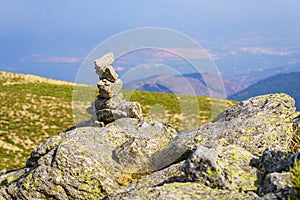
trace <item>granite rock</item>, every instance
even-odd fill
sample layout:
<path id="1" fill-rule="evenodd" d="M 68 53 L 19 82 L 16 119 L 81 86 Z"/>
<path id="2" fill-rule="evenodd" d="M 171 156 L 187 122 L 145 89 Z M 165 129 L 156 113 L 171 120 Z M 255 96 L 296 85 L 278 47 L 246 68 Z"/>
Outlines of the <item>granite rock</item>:
<path id="1" fill-rule="evenodd" d="M 95 67 L 96 71 L 101 71 L 103 67 L 104 68 L 108 66 L 111 66 L 114 62 L 114 54 L 112 52 L 108 52 L 108 53 L 101 57 L 95 60 Z M 102 76 L 102 74 L 99 75 Z"/>
<path id="2" fill-rule="evenodd" d="M 102 79 L 98 82 L 97 87 L 99 88 L 99 92 L 98 99 L 105 98 L 110 98 L 119 94 L 121 89 L 122 89 L 122 81 L 118 79 L 117 81 L 113 82 L 111 82 L 105 79 Z"/>

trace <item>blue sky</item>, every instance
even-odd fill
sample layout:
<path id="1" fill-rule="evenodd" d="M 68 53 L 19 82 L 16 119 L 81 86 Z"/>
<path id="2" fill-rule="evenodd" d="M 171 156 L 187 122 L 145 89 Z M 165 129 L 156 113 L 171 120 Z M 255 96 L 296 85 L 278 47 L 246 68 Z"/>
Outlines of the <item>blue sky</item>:
<path id="1" fill-rule="evenodd" d="M 297 68 L 300 62 L 300 1 L 296 0 L 279 1 L 273 0 L 258 1 L 252 0 L 230 0 L 226 1 L 193 0 L 181 1 L 177 0 L 131 1 L 104 1 L 88 0 L 66 1 L 50 0 L 46 1 L 32 0 L 23 1 L 11 0 L 0 0 L 0 70 L 15 72 L 28 73 L 54 78 L 73 81 L 82 61 L 95 46 L 111 36 L 120 32 L 136 28 L 149 27 L 159 27 L 173 29 L 189 36 L 196 40 L 210 52 L 220 70 L 226 75 L 263 70 L 267 68 Z"/>

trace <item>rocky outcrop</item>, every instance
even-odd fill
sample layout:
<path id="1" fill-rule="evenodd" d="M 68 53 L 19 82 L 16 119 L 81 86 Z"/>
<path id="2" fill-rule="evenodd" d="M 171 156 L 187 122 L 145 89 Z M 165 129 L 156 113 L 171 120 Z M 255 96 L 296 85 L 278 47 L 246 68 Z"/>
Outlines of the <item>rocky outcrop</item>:
<path id="1" fill-rule="evenodd" d="M 233 106 L 222 113 L 214 119 L 212 123 L 205 124 L 193 130 L 190 130 L 179 133 L 175 140 L 164 149 L 153 156 L 153 161 L 158 169 L 163 168 L 172 163 L 173 160 L 180 159 L 184 159 L 195 149 L 197 145 L 202 145 L 210 148 L 219 145 L 224 146 L 231 145 L 235 145 L 245 149 L 254 155 L 259 156 L 263 153 L 266 148 L 271 147 L 275 150 L 286 152 L 289 151 L 290 145 L 292 141 L 294 130 L 292 121 L 295 112 L 294 101 L 292 98 L 284 94 L 271 94 L 271 95 L 255 97 Z M 160 162 L 161 159 L 165 162 Z"/>
<path id="2" fill-rule="evenodd" d="M 149 169 L 145 168 L 148 164 L 148 158 L 156 151 L 162 148 L 171 141 L 176 136 L 176 132 L 172 129 L 160 123 L 151 123 L 129 118 L 123 118 L 115 121 L 104 128 L 96 127 L 86 127 L 78 128 L 51 138 L 32 152 L 30 157 L 27 161 L 25 168 L 14 171 L 3 172 L 0 176 L 0 195 L 6 199 L 99 199 L 121 187 L 130 183 L 135 179 L 140 176 L 148 173 Z"/>
<path id="3" fill-rule="evenodd" d="M 119 91 L 121 82 L 111 66 L 113 62 L 113 55 L 110 53 L 95 61 L 96 72 L 99 76 L 99 95 L 88 110 L 92 115 L 91 120 L 80 124 L 67 131 L 49 139 L 33 150 L 24 168 L 15 170 L 4 170 L 0 172 L 0 199 L 229 199 L 276 199 L 297 198 L 293 192 L 293 185 L 291 181 L 293 174 L 289 172 L 295 161 L 299 159 L 299 151 L 293 145 L 299 133 L 299 117 L 295 117 L 294 99 L 284 94 L 273 94 L 255 97 L 233 106 L 222 113 L 210 123 L 206 124 L 194 129 L 178 133 L 170 127 L 160 122 L 145 121 L 141 117 L 140 107 L 138 103 L 125 102 Z"/>
<path id="4" fill-rule="evenodd" d="M 293 136 L 297 132 L 295 122 L 293 118 L 295 110 L 294 105 L 294 100 L 285 94 L 274 94 L 251 98 L 228 109 L 217 117 L 212 123 L 206 124 L 194 130 L 182 132 L 165 148 L 154 155 L 156 159 L 161 158 L 161 165 L 155 165 L 163 169 L 145 177 L 136 183 L 109 195 L 107 199 L 182 199 L 186 198 L 197 199 L 278 199 L 295 198 L 292 188 L 290 169 L 298 158 L 299 153 L 288 153 Z M 163 162 L 163 160 L 169 161 L 170 157 L 177 161 L 168 166 L 170 162 Z"/>

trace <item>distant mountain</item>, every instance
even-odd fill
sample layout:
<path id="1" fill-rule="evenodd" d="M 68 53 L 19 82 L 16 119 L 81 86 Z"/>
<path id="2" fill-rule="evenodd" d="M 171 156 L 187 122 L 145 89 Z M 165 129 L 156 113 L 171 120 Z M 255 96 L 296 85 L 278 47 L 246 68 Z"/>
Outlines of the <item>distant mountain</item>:
<path id="1" fill-rule="evenodd" d="M 225 87 L 226 95 L 230 95 L 235 93 L 245 88 L 246 87 L 242 87 L 242 84 L 225 79 L 223 79 L 224 86 L 217 85 L 218 81 L 218 77 L 213 76 L 206 73 L 201 74 L 197 73 L 190 74 L 185 74 L 177 76 L 167 75 L 160 75 L 151 77 L 146 79 L 134 81 L 124 84 L 124 88 L 129 89 L 148 91 L 155 92 L 159 92 L 179 94 L 193 95 L 200 96 L 221 96 L 222 91 L 221 87 Z M 210 85 L 205 81 L 206 80 L 210 80 Z M 210 88 L 210 90 L 213 94 L 208 93 Z"/>
<path id="2" fill-rule="evenodd" d="M 296 101 L 296 106 L 297 110 L 300 110 L 300 72 L 294 72 L 286 74 L 281 74 L 277 75 L 267 78 L 249 86 L 249 87 L 235 94 L 228 97 L 228 99 L 236 100 L 239 101 L 247 99 L 254 96 L 266 94 L 271 93 L 284 93 L 288 94 L 293 97 Z"/>
<path id="3" fill-rule="evenodd" d="M 276 75 L 281 74 L 286 74 L 299 71 L 299 67 L 297 68 L 282 67 L 278 67 L 276 68 L 258 69 L 253 71 L 245 72 L 233 75 L 227 78 L 230 82 L 236 83 L 239 87 L 238 88 L 234 88 L 236 93 L 244 89 L 245 89 L 251 85 L 257 83 L 257 82 Z M 229 94 L 228 94 L 229 96 L 231 95 Z"/>

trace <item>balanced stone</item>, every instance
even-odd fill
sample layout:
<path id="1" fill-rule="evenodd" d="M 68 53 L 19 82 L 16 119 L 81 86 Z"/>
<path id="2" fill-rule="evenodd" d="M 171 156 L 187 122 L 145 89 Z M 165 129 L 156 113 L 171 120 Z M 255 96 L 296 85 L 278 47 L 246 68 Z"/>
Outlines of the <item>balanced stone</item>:
<path id="1" fill-rule="evenodd" d="M 90 114 L 94 114 L 96 111 L 104 109 L 115 109 L 121 105 L 125 104 L 126 102 L 127 101 L 123 98 L 123 94 L 121 93 L 120 93 L 110 98 L 103 98 L 97 99 L 91 103 L 91 106 L 87 108 L 87 112 Z"/>
<path id="2" fill-rule="evenodd" d="M 101 70 L 98 70 L 104 67 L 112 65 L 114 61 L 114 54 L 111 52 L 110 52 L 106 54 L 100 58 L 95 60 L 95 68 L 97 72 L 97 70 L 99 71 Z"/>
<path id="3" fill-rule="evenodd" d="M 121 118 L 125 118 L 129 116 L 127 114 L 125 111 L 117 109 L 111 110 L 113 109 L 104 109 L 97 111 L 96 115 L 97 115 L 98 120 L 101 121 L 105 123 L 109 123 Z"/>
<path id="4" fill-rule="evenodd" d="M 108 99 L 98 99 L 94 101 L 92 106 L 94 106 L 96 110 L 107 109 L 105 108 L 114 109 L 121 105 L 125 103 L 126 101 L 123 97 L 122 93 L 120 93 Z"/>
<path id="5" fill-rule="evenodd" d="M 119 78 L 115 83 L 109 81 L 105 79 L 98 81 L 97 87 L 99 88 L 99 92 L 98 99 L 101 98 L 110 98 L 118 94 L 120 91 L 122 87 L 122 82 Z"/>
<path id="6" fill-rule="evenodd" d="M 98 67 L 96 68 L 96 72 L 99 76 L 100 81 L 101 80 L 106 79 L 114 83 L 118 78 L 118 76 L 116 72 L 115 71 L 112 66 L 107 66 L 103 67 Z"/>

